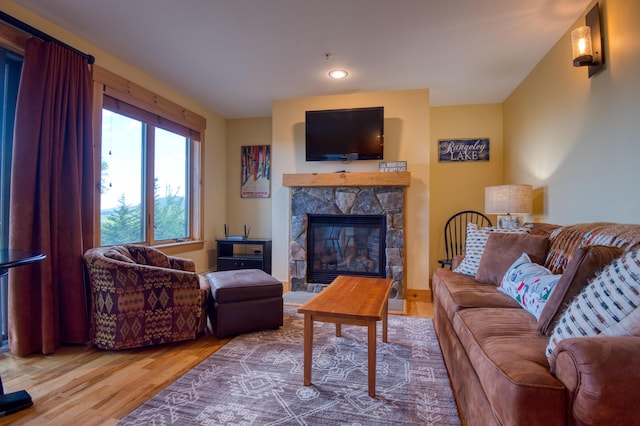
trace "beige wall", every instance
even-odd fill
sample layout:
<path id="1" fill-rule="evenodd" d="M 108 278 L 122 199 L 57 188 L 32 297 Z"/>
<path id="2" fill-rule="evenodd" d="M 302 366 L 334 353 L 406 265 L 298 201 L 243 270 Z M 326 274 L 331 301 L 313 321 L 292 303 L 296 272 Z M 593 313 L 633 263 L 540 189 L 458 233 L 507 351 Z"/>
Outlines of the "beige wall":
<path id="1" fill-rule="evenodd" d="M 429 269 L 429 121 L 429 90 L 414 90 L 383 92 L 278 100 L 273 101 L 272 184 L 273 275 L 283 281 L 288 281 L 289 207 L 289 189 L 282 186 L 282 174 L 290 173 L 332 172 L 343 169 L 352 172 L 378 170 L 378 161 L 355 161 L 349 164 L 337 162 L 306 162 L 304 158 L 304 123 L 306 110 L 376 106 L 385 106 L 385 161 L 407 160 L 407 169 L 412 174 L 411 185 L 407 190 L 406 241 L 407 289 L 427 289 Z"/>
<path id="2" fill-rule="evenodd" d="M 604 71 L 589 80 L 584 69 L 571 66 L 569 31 L 503 104 L 461 106 L 430 108 L 428 89 L 315 97 L 273 101 L 273 118 L 227 120 L 195 101 L 82 39 L 28 11 L 10 0 L 0 0 L 1 10 L 94 56 L 99 65 L 206 117 L 204 186 L 205 246 L 204 250 L 180 254 L 196 261 L 198 270 L 208 269 L 216 237 L 222 235 L 225 222 L 236 228 L 245 223 L 252 225 L 252 236 L 274 237 L 274 276 L 287 281 L 289 190 L 281 186 L 283 173 L 330 172 L 340 169 L 352 171 L 377 171 L 377 161 L 360 161 L 345 165 L 331 162 L 311 163 L 304 162 L 304 110 L 313 109 L 384 105 L 386 117 L 385 161 L 407 160 L 413 181 L 408 191 L 407 242 L 407 288 L 427 290 L 429 273 L 443 254 L 442 227 L 447 217 L 457 210 L 473 208 L 483 211 L 483 186 L 502 183 L 530 183 L 538 190 L 533 219 L 559 223 L 605 220 L 637 223 L 640 210 L 636 187 L 640 172 L 636 159 L 640 157 L 640 121 L 638 117 L 640 94 L 640 32 L 632 18 L 640 15 L 640 2 L 629 0 L 601 0 L 606 62 Z M 239 146 L 272 143 L 272 198 L 259 200 L 241 199 L 239 195 Z M 491 139 L 491 162 L 447 164 L 437 162 L 437 139 L 485 136 Z M 583 24 L 581 18 L 574 26 Z"/>
<path id="3" fill-rule="evenodd" d="M 502 104 L 487 104 L 443 107 L 435 107 L 431 109 L 431 119 L 430 140 L 431 144 L 430 187 L 430 214 L 431 218 L 430 259 L 431 273 L 438 265 L 437 260 L 445 257 L 443 229 L 447 219 L 455 213 L 462 210 L 476 210 L 484 213 L 484 187 L 503 184 L 503 163 Z M 486 162 L 466 162 L 456 163 L 438 162 L 438 140 L 460 138 L 486 138 L 490 138 L 490 160 Z M 496 216 L 490 216 L 494 222 Z"/>
<path id="4" fill-rule="evenodd" d="M 271 145 L 272 127 L 271 117 L 263 117 L 259 118 L 239 119 L 227 120 L 227 169 L 228 173 L 227 180 L 227 222 L 232 233 L 241 233 L 244 224 L 251 227 L 250 237 L 271 237 L 272 213 L 271 198 L 241 198 L 240 194 L 241 184 L 241 147 L 248 145 Z"/>
<path id="5" fill-rule="evenodd" d="M 529 183 L 538 189 L 539 210 L 536 219 L 561 224 L 595 221 L 608 221 L 638 223 L 640 216 L 640 198 L 638 194 L 640 146 L 640 27 L 636 24 L 640 13 L 640 2 L 635 0 L 600 0 L 606 61 L 605 69 L 589 80 L 586 68 L 573 68 L 571 59 L 570 30 L 565 34 L 504 104 L 505 138 L 505 177 L 508 182 Z M 571 28 L 584 24 L 583 17 Z"/>
<path id="6" fill-rule="evenodd" d="M 205 246 L 203 250 L 180 253 L 180 256 L 191 258 L 195 261 L 197 270 L 201 271 L 209 268 L 211 254 L 215 246 L 215 236 L 224 234 L 223 230 L 226 214 L 227 183 L 226 152 L 226 122 L 224 118 L 184 95 L 95 46 L 9 0 L 0 0 L 0 9 L 4 12 L 37 28 L 84 52 L 93 55 L 96 59 L 96 63 L 106 69 L 152 91 L 205 117 L 207 121 L 204 151 L 205 160 L 204 175 L 204 230 Z"/>

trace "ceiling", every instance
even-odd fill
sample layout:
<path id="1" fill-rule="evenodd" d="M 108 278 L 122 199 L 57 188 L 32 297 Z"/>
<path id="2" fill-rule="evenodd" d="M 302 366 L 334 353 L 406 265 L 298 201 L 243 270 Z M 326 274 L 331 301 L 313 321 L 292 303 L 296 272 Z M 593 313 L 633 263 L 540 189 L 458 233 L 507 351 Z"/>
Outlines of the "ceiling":
<path id="1" fill-rule="evenodd" d="M 16 2 L 152 76 L 227 118 L 270 116 L 272 99 L 277 99 L 377 91 L 429 88 L 433 106 L 503 102 L 585 10 L 592 0 L 134 0 L 14 0 Z M 333 68 L 346 68 L 350 74 L 345 80 L 331 80 L 326 73 Z"/>

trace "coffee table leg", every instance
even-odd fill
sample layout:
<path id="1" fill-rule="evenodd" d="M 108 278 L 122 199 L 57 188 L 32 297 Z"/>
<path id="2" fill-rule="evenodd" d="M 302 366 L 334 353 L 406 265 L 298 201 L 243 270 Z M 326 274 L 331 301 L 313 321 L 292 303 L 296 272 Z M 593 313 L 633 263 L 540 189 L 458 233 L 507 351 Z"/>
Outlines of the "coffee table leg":
<path id="1" fill-rule="evenodd" d="M 304 314 L 304 353 L 303 357 L 304 385 L 307 386 L 311 385 L 312 357 L 313 333 L 313 319 L 311 314 Z"/>
<path id="2" fill-rule="evenodd" d="M 342 336 L 341 333 L 341 325 L 340 323 L 336 323 L 336 337 L 340 337 Z"/>
<path id="3" fill-rule="evenodd" d="M 368 393 L 370 397 L 375 397 L 376 377 L 376 340 L 377 322 L 373 321 L 368 324 Z"/>
<path id="4" fill-rule="evenodd" d="M 387 343 L 388 318 L 388 299 L 386 303 L 385 303 L 383 312 L 382 317 L 382 341 L 386 343 Z"/>

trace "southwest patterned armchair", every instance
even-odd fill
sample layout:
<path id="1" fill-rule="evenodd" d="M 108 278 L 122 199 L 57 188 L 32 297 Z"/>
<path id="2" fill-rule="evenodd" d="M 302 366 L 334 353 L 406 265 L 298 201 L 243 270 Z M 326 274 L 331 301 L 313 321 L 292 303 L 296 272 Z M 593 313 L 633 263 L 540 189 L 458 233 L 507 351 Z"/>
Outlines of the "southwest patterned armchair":
<path id="1" fill-rule="evenodd" d="M 84 256 L 90 281 L 91 299 L 92 341 L 98 348 L 116 350 L 193 339 L 207 327 L 206 307 L 210 292 L 208 283 L 195 272 L 195 264 L 192 260 L 169 256 L 156 249 L 139 245 L 123 245 L 117 246 L 94 248 L 87 251 Z"/>

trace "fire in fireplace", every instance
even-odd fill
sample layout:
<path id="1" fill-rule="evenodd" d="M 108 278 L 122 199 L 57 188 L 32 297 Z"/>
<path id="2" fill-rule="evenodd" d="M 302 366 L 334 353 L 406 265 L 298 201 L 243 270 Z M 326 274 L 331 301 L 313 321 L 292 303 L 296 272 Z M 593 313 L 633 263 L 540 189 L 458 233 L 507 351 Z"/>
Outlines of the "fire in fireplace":
<path id="1" fill-rule="evenodd" d="M 339 275 L 350 275 L 376 277 L 385 277 L 386 260 L 385 255 L 386 227 L 386 215 L 324 215 L 308 214 L 307 281 L 311 283 L 329 284 Z"/>

